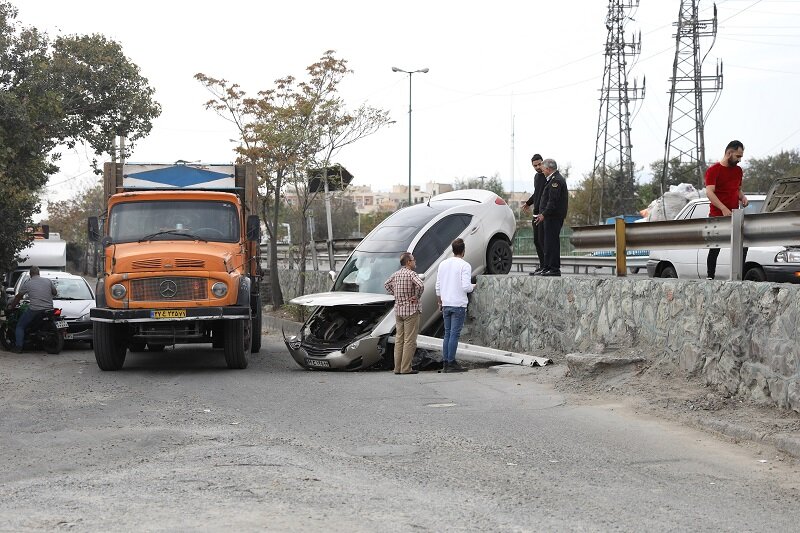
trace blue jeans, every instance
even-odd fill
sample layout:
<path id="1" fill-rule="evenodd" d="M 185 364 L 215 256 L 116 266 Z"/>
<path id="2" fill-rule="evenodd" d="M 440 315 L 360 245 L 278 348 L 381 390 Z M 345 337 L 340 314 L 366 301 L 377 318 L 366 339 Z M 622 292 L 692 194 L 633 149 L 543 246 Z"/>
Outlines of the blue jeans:
<path id="1" fill-rule="evenodd" d="M 29 324 L 38 319 L 46 311 L 40 310 L 34 311 L 27 309 L 18 320 L 15 331 L 15 343 L 16 347 L 22 349 L 24 342 L 25 330 Z"/>
<path id="2" fill-rule="evenodd" d="M 466 307 L 457 307 L 445 306 L 442 311 L 443 315 L 444 328 L 443 347 L 443 362 L 454 362 L 460 334 L 466 317 Z"/>

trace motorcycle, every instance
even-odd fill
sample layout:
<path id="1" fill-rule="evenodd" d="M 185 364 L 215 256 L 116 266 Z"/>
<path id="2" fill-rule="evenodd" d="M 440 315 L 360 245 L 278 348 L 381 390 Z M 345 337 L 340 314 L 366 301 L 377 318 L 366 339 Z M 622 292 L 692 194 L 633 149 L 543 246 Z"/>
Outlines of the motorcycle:
<path id="1" fill-rule="evenodd" d="M 63 348 L 65 340 L 64 333 L 68 326 L 67 321 L 61 319 L 61 309 L 52 309 L 44 312 L 26 327 L 24 342 L 24 348 L 41 348 L 49 354 L 58 354 Z M 15 332 L 17 323 L 24 312 L 27 308 L 27 304 L 23 304 L 14 309 L 6 310 L 5 317 L 0 318 L 0 344 L 7 350 L 11 350 L 15 345 Z"/>

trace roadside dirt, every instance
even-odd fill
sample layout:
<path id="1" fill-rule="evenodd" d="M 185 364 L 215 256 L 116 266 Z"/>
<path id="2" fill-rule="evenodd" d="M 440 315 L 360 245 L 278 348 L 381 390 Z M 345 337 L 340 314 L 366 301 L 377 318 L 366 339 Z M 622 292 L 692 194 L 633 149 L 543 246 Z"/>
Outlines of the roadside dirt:
<path id="1" fill-rule="evenodd" d="M 581 403 L 621 403 L 641 414 L 660 417 L 725 435 L 736 442 L 749 441 L 774 446 L 778 451 L 800 458 L 800 413 L 759 404 L 747 398 L 725 394 L 703 384 L 700 377 L 688 377 L 680 370 L 668 364 L 648 361 L 611 369 L 580 378 L 571 376 L 564 355 L 547 354 L 555 363 L 531 373 L 533 381 L 549 384 L 560 392 L 571 396 L 574 401 Z M 635 357 L 641 354 L 630 352 L 618 355 L 626 357 Z"/>

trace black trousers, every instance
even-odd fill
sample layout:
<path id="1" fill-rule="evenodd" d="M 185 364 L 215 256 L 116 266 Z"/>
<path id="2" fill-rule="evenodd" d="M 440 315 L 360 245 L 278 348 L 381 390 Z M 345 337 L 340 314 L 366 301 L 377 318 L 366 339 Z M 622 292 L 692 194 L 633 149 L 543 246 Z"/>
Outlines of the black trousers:
<path id="1" fill-rule="evenodd" d="M 559 217 L 549 216 L 545 216 L 543 223 L 543 233 L 544 241 L 543 245 L 544 251 L 544 258 L 545 270 L 560 271 L 560 240 L 559 236 L 563 223 L 564 219 Z"/>
<path id="2" fill-rule="evenodd" d="M 715 277 L 716 268 L 718 257 L 720 252 L 720 248 L 713 248 L 709 249 L 709 253 L 707 257 L 707 277 L 714 279 Z M 742 270 L 742 274 L 744 274 L 744 266 L 746 259 L 748 248 L 743 246 Z"/>
<path id="3" fill-rule="evenodd" d="M 533 237 L 533 241 L 539 263 L 539 267 L 543 269 L 545 264 L 544 259 L 544 248 L 543 244 L 544 240 L 543 236 L 544 228 L 544 224 L 535 224 L 535 218 L 533 223 L 532 221 Z"/>

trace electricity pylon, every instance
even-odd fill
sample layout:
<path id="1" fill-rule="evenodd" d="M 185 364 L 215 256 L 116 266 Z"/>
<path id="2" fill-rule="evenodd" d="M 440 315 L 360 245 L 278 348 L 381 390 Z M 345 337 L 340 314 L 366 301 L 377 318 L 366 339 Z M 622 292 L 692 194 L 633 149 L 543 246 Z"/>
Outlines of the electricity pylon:
<path id="1" fill-rule="evenodd" d="M 718 60 L 715 75 L 702 75 L 702 64 L 708 52 L 701 57 L 700 38 L 711 36 L 715 41 L 717 30 L 717 9 L 714 3 L 713 18 L 705 20 L 698 19 L 698 0 L 681 0 L 676 29 L 676 46 L 671 85 L 667 131 L 661 181 L 662 193 L 672 164 L 672 182 L 677 183 L 683 182 L 696 183 L 698 187 L 703 187 L 706 167 L 704 136 L 704 125 L 708 115 L 718 100 L 723 85 L 722 62 Z M 704 92 L 714 92 L 716 98 L 704 116 L 703 97 Z M 713 39 L 708 51 L 713 47 Z"/>
<path id="2" fill-rule="evenodd" d="M 600 196 L 597 208 L 597 220 L 602 221 L 604 213 L 625 214 L 632 212 L 635 204 L 634 192 L 635 188 L 630 123 L 632 102 L 645 98 L 645 83 L 638 89 L 635 78 L 632 89 L 628 81 L 629 72 L 641 50 L 641 33 L 627 42 L 624 33 L 626 23 L 632 19 L 629 12 L 639 7 L 639 0 L 609 0 L 608 11 L 606 19 L 607 37 L 605 48 L 605 65 L 600 100 L 595 154 L 590 191 L 589 219 L 593 218 L 594 186 L 599 181 Z M 634 58 L 630 64 L 628 58 Z"/>

